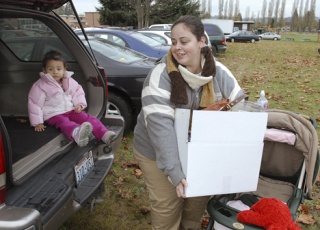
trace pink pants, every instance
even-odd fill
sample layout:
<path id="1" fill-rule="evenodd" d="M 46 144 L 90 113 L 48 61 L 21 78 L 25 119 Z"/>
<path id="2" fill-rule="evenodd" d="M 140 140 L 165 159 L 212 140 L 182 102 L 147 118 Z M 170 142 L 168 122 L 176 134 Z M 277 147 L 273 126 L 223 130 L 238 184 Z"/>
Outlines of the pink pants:
<path id="1" fill-rule="evenodd" d="M 93 129 L 92 133 L 97 139 L 101 139 L 103 136 L 108 130 L 101 122 L 100 120 L 93 116 L 84 112 L 79 113 L 75 113 L 75 111 L 70 111 L 63 114 L 57 115 L 46 120 L 47 123 L 51 126 L 53 126 L 61 130 L 61 132 L 65 134 L 70 140 L 73 140 L 72 134 L 74 129 L 79 126 L 84 122 L 88 122 L 92 125 Z"/>

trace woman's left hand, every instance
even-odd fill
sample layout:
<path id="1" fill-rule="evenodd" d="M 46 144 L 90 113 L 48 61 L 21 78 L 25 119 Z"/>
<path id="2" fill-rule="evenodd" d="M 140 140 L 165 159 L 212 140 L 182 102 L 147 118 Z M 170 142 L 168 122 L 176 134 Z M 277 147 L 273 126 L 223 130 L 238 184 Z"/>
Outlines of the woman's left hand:
<path id="1" fill-rule="evenodd" d="M 187 187 L 187 185 L 188 185 L 186 180 L 184 179 L 182 179 L 182 180 L 176 187 L 177 196 L 179 197 L 186 198 L 185 193 L 185 187 Z"/>

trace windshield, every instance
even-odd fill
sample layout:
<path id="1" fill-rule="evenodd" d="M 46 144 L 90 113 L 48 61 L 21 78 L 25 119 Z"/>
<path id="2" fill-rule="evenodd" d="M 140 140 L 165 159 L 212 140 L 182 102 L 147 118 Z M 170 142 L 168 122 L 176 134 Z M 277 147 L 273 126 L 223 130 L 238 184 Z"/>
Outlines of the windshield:
<path id="1" fill-rule="evenodd" d="M 124 63 L 129 63 L 136 62 L 142 60 L 149 58 L 148 57 L 140 53 L 134 51 L 125 47 L 117 45 L 104 39 L 89 39 L 90 45 L 94 52 L 96 52 L 113 60 L 116 61 Z M 86 42 L 85 44 L 88 49 L 88 45 Z"/>
<path id="2" fill-rule="evenodd" d="M 131 36 L 136 38 L 141 41 L 149 45 L 149 46 L 156 47 L 154 46 L 159 46 L 163 45 L 159 42 L 141 33 L 137 33 L 139 32 L 135 33 L 132 33 L 130 34 Z"/>

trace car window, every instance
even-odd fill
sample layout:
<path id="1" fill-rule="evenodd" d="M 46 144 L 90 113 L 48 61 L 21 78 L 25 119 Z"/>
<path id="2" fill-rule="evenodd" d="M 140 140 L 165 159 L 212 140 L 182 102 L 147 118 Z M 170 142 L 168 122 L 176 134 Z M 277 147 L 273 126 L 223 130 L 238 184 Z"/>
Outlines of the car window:
<path id="1" fill-rule="evenodd" d="M 143 42 L 148 45 L 153 47 L 162 45 L 161 43 L 147 36 L 137 32 L 132 32 L 134 33 L 130 33 L 131 36 Z"/>
<path id="2" fill-rule="evenodd" d="M 63 55 L 67 61 L 75 61 L 74 57 L 72 56 L 70 52 L 65 46 L 61 40 L 57 37 L 51 29 L 44 25 L 41 21 L 31 18 L 2 18 L 0 22 L 0 28 L 8 27 L 9 24 L 11 30 L 1 31 L 0 38 L 6 46 L 8 46 L 13 54 L 18 58 L 23 61 L 41 61 L 45 53 L 52 49 L 59 50 Z"/>
<path id="3" fill-rule="evenodd" d="M 159 42 L 163 44 L 168 44 L 166 39 L 159 35 L 151 33 L 142 33 L 144 34 Z"/>
<path id="4" fill-rule="evenodd" d="M 90 33 L 88 34 L 92 35 L 97 38 L 101 38 L 117 44 L 121 46 L 125 47 L 127 46 L 125 41 L 121 38 L 118 36 L 114 34 L 110 34 L 100 33 L 93 32 L 95 33 Z"/>
<path id="5" fill-rule="evenodd" d="M 204 28 L 206 32 L 207 32 L 209 36 L 221 36 L 221 32 L 217 26 L 208 24 L 204 24 Z"/>
<path id="6" fill-rule="evenodd" d="M 117 45 L 114 43 L 102 38 L 102 39 L 97 40 L 93 40 L 93 39 L 89 40 L 91 48 L 96 52 L 101 54 L 101 55 L 109 57 L 109 58 L 119 62 L 126 63 L 130 63 L 135 62 L 146 59 L 149 57 L 134 51 L 128 48 Z M 84 43 L 89 50 L 88 43 L 84 42 Z"/>

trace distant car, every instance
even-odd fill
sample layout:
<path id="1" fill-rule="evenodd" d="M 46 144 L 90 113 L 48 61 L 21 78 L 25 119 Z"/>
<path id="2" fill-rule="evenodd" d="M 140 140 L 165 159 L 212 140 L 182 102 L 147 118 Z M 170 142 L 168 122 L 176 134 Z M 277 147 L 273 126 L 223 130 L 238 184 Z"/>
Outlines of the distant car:
<path id="1" fill-rule="evenodd" d="M 260 40 L 259 36 L 249 31 L 237 31 L 233 33 L 230 33 L 232 34 L 226 36 L 226 40 L 230 42 L 249 42 L 254 43 Z"/>
<path id="2" fill-rule="evenodd" d="M 89 51 L 92 48 L 94 55 L 100 65 L 107 71 L 108 83 L 108 95 L 107 114 L 112 115 L 121 115 L 125 121 L 125 132 L 128 133 L 135 123 L 135 116 L 140 112 L 141 106 L 141 97 L 142 87 L 145 79 L 152 67 L 154 67 L 156 59 L 144 55 L 133 50 L 116 44 L 107 40 L 88 36 L 90 45 L 90 48 L 83 36 L 79 36 Z"/>
<path id="3" fill-rule="evenodd" d="M 222 53 L 226 51 L 227 47 L 225 36 L 223 32 L 220 27 L 214 24 L 208 23 L 203 23 L 206 33 L 208 34 L 211 45 L 213 55 L 216 56 L 217 53 Z"/>
<path id="4" fill-rule="evenodd" d="M 163 30 L 159 29 L 155 30 L 151 29 L 141 29 L 143 30 L 138 30 L 138 32 L 143 33 L 143 34 L 152 38 L 160 42 L 165 45 L 170 45 L 172 44 L 171 37 L 171 30 Z M 209 47 L 211 48 L 212 46 L 208 35 L 206 31 L 205 32 L 206 38 L 206 42 Z"/>
<path id="5" fill-rule="evenodd" d="M 164 29 L 171 30 L 172 24 L 152 24 L 154 25 L 151 25 L 150 24 L 149 29 Z"/>
<path id="6" fill-rule="evenodd" d="M 277 34 L 274 32 L 268 32 L 258 35 L 260 39 L 267 40 L 276 40 L 274 41 L 278 40 L 281 40 L 281 35 Z"/>
<path id="7" fill-rule="evenodd" d="M 130 48 L 143 54 L 149 57 L 160 58 L 167 54 L 170 48 L 170 45 L 164 45 L 157 41 L 151 38 L 136 31 L 131 30 L 127 30 L 111 29 L 87 28 L 89 29 L 85 29 L 86 34 L 92 36 L 102 38 L 112 42 L 116 43 L 121 46 Z M 75 34 L 81 35 L 83 31 L 79 30 L 75 30 Z"/>
<path id="8" fill-rule="evenodd" d="M 147 29 L 143 30 L 138 30 L 138 32 L 143 34 L 147 36 L 156 40 L 165 45 L 170 45 L 172 44 L 171 37 L 171 30 L 154 30 Z"/>

